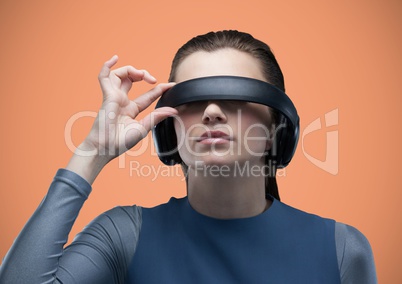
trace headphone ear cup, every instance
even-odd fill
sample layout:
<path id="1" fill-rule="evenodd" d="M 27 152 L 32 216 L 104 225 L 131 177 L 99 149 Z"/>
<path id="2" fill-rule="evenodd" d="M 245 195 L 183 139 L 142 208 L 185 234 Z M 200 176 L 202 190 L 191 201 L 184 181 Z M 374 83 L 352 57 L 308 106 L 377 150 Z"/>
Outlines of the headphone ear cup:
<path id="1" fill-rule="evenodd" d="M 159 159 L 166 165 L 173 165 L 181 163 L 182 161 L 177 149 L 177 139 L 174 127 L 173 117 L 169 117 L 159 123 L 154 127 L 153 132 L 154 142 Z"/>
<path id="2" fill-rule="evenodd" d="M 293 125 L 283 114 L 279 114 L 279 123 L 276 127 L 273 145 L 269 153 L 270 157 L 269 158 L 275 162 L 277 168 L 282 168 L 286 167 L 292 158 L 296 149 L 297 144 L 298 140 L 299 130 L 299 122 L 297 122 L 297 125 Z"/>

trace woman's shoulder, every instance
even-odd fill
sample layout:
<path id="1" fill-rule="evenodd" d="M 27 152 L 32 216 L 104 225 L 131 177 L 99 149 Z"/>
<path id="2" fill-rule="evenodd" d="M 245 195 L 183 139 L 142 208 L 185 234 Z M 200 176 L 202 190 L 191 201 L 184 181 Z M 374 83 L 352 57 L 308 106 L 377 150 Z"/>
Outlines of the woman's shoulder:
<path id="1" fill-rule="evenodd" d="M 299 224 L 301 220 L 309 220 L 316 223 L 330 224 L 329 228 L 334 228 L 336 254 L 342 283 L 362 283 L 373 284 L 377 283 L 377 279 L 373 254 L 370 243 L 364 234 L 354 227 L 337 221 L 306 212 L 282 203 L 277 202 L 277 206 L 279 204 L 289 212 L 291 218 L 296 220 Z"/>
<path id="2" fill-rule="evenodd" d="M 335 235 L 337 254 L 338 262 L 341 274 L 342 282 L 352 283 L 356 280 L 360 283 L 377 283 L 377 281 L 373 255 L 370 243 L 363 233 L 354 227 L 340 222 L 336 222 L 335 227 Z"/>
<path id="3" fill-rule="evenodd" d="M 117 206 L 103 213 L 96 218 L 94 222 L 104 222 L 113 224 L 113 226 L 119 225 L 123 226 L 127 226 L 127 224 L 134 225 L 134 227 L 141 227 L 144 212 L 145 213 L 164 214 L 168 210 L 172 208 L 176 208 L 179 203 L 182 204 L 185 198 L 179 198 L 171 197 L 168 202 L 160 204 L 155 206 L 147 207 L 136 205 Z"/>
<path id="4" fill-rule="evenodd" d="M 113 208 L 110 209 L 102 214 L 103 216 L 111 218 L 119 218 L 121 217 L 128 218 L 126 217 L 136 219 L 141 218 L 142 212 L 142 207 L 138 205 L 128 205 L 124 206 L 117 206 Z"/>
<path id="5" fill-rule="evenodd" d="M 142 225 L 142 214 L 141 207 L 133 205 L 134 206 L 117 206 L 99 215 L 88 224 L 76 237 L 71 245 L 81 245 L 86 244 L 98 251 L 102 251 L 114 259 L 124 259 L 128 263 L 132 257 L 138 241 Z M 111 250 L 107 249 L 105 252 L 105 248 L 114 248 Z"/>
<path id="6" fill-rule="evenodd" d="M 124 234 L 125 230 L 127 234 L 135 233 L 137 235 L 141 229 L 142 223 L 142 207 L 135 205 L 128 206 L 117 206 L 113 208 L 106 211 L 93 220 L 90 225 L 94 226 L 99 226 L 103 227 L 108 231 L 117 231 Z"/>
<path id="7" fill-rule="evenodd" d="M 356 228 L 350 225 L 339 222 L 335 222 L 335 232 L 337 241 L 342 244 L 343 248 L 349 248 L 351 252 L 359 253 L 367 249 L 371 249 L 370 245 L 367 239 L 363 233 L 362 233 Z"/>

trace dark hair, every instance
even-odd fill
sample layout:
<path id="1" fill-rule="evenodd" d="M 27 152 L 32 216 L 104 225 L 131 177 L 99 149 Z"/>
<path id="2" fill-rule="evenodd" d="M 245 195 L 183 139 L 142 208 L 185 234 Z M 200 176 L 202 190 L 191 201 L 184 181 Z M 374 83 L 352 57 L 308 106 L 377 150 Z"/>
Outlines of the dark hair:
<path id="1" fill-rule="evenodd" d="M 224 31 L 210 32 L 206 34 L 197 36 L 191 39 L 178 50 L 173 60 L 169 77 L 169 81 L 175 81 L 175 77 L 177 69 L 181 62 L 188 56 L 195 52 L 199 51 L 212 52 L 226 48 L 230 48 L 250 54 L 260 62 L 263 74 L 267 82 L 275 86 L 285 92 L 284 80 L 282 72 L 273 53 L 268 45 L 247 33 L 241 32 L 234 30 L 222 30 Z M 266 194 L 272 195 L 276 199 L 280 200 L 275 174 L 275 170 L 272 176 L 266 172 L 266 183 L 265 181 Z M 276 112 L 272 110 L 273 124 L 277 122 L 278 116 Z M 187 166 L 182 162 L 182 166 L 185 173 L 187 172 Z M 269 156 L 266 156 L 266 163 L 269 163 Z"/>

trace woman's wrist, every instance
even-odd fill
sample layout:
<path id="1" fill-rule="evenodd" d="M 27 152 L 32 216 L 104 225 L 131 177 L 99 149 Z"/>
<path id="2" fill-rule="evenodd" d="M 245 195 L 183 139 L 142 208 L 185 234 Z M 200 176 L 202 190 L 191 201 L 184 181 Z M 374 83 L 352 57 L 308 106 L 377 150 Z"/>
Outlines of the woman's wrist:
<path id="1" fill-rule="evenodd" d="M 95 179 L 100 172 L 103 168 L 110 160 L 110 156 L 100 154 L 96 147 L 89 146 L 86 142 L 83 142 L 76 150 L 66 167 L 67 170 L 74 172 L 79 175 L 83 178 L 91 185 Z"/>

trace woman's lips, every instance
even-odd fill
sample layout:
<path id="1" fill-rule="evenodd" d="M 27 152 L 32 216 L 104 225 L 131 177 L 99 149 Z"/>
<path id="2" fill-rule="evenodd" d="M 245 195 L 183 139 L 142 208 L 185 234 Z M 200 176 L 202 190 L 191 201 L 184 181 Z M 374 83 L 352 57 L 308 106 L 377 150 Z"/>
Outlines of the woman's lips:
<path id="1" fill-rule="evenodd" d="M 222 144 L 230 142 L 232 140 L 230 136 L 227 134 L 221 131 L 205 131 L 198 139 L 197 137 L 197 142 L 204 144 Z"/>

